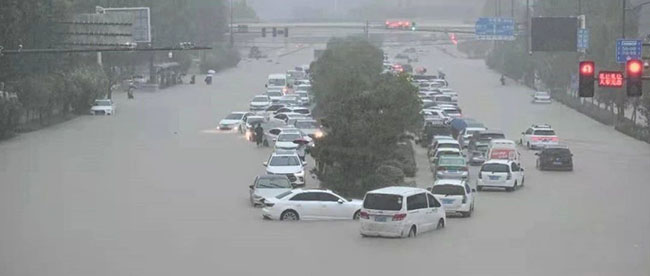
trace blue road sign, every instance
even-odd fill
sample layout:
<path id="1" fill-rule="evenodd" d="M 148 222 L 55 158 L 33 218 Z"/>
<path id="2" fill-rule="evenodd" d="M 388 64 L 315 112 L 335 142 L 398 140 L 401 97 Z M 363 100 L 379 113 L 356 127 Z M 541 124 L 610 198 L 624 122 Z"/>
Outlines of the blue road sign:
<path id="1" fill-rule="evenodd" d="M 589 29 L 578 29 L 578 33 L 577 48 L 580 49 L 588 49 L 589 47 L 589 40 L 590 38 L 589 33 Z"/>
<path id="2" fill-rule="evenodd" d="M 626 63 L 630 59 L 641 59 L 642 55 L 642 40 L 626 39 L 618 39 L 616 42 L 616 55 L 617 63 L 621 64 Z"/>
<path id="3" fill-rule="evenodd" d="M 515 30 L 515 22 L 513 18 L 487 17 L 480 17 L 476 22 L 475 28 L 475 32 L 477 39 L 482 40 L 514 40 L 515 38 L 514 34 Z"/>

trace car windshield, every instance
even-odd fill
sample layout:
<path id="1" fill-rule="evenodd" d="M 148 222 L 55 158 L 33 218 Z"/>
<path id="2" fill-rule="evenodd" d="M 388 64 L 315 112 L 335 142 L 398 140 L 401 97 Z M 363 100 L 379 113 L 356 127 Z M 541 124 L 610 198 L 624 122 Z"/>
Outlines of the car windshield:
<path id="1" fill-rule="evenodd" d="M 367 209 L 377 210 L 392 211 L 398 211 L 402 209 L 403 197 L 399 195 L 370 193 L 366 195 L 363 203 L 363 207 Z"/>
<path id="2" fill-rule="evenodd" d="M 533 134 L 535 135 L 544 136 L 554 136 L 555 134 L 556 133 L 552 130 L 535 130 Z"/>
<path id="3" fill-rule="evenodd" d="M 285 86 L 286 84 L 286 80 L 284 79 L 269 79 L 268 83 L 270 87 L 271 86 Z"/>
<path id="4" fill-rule="evenodd" d="M 493 172 L 502 173 L 509 172 L 509 168 L 508 165 L 504 164 L 488 163 L 489 164 L 484 164 L 481 169 L 481 171 L 486 172 Z"/>
<path id="5" fill-rule="evenodd" d="M 295 123 L 295 127 L 302 129 L 314 129 L 318 128 L 318 124 L 316 122 L 310 121 L 298 121 Z"/>
<path id="6" fill-rule="evenodd" d="M 240 120 L 243 116 L 243 114 L 235 113 L 231 113 L 233 114 L 229 114 L 225 119 L 232 120 Z"/>
<path id="7" fill-rule="evenodd" d="M 286 156 L 276 156 L 272 157 L 270 163 L 269 161 L 269 166 L 298 166 L 301 164 L 300 161 L 297 156 L 294 156 L 288 155 Z"/>
<path id="8" fill-rule="evenodd" d="M 109 106 L 111 105 L 111 101 L 109 100 L 96 100 L 95 103 L 96 106 Z"/>
<path id="9" fill-rule="evenodd" d="M 571 153 L 569 149 L 563 148 L 551 148 L 549 149 L 545 149 L 543 150 L 543 154 L 556 155 L 570 155 Z"/>
<path id="10" fill-rule="evenodd" d="M 276 91 L 271 91 L 267 92 L 267 94 L 269 97 L 279 97 L 283 96 L 282 92 Z"/>
<path id="11" fill-rule="evenodd" d="M 288 188 L 292 188 L 291 182 L 288 179 L 284 178 L 260 178 L 257 182 L 257 188 L 267 188 L 271 189 L 276 188 L 281 188 L 285 189 Z"/>
<path id="12" fill-rule="evenodd" d="M 439 96 L 435 97 L 436 102 L 437 101 L 450 102 L 452 101 L 451 97 L 443 96 Z M 445 112 L 456 112 L 458 111 L 450 110 L 445 110 Z"/>
<path id="13" fill-rule="evenodd" d="M 442 195 L 465 195 L 465 190 L 463 186 L 446 184 L 437 184 L 439 185 L 434 185 L 431 191 L 433 194 Z"/>
<path id="14" fill-rule="evenodd" d="M 294 93 L 302 98 L 307 98 L 308 96 L 308 94 L 303 92 L 296 92 L 298 93 Z"/>
<path id="15" fill-rule="evenodd" d="M 438 147 L 439 148 L 459 148 L 459 145 L 455 143 L 440 143 Z"/>
<path id="16" fill-rule="evenodd" d="M 505 135 L 501 133 L 481 133 L 480 136 L 479 140 L 488 141 L 492 140 L 493 139 L 504 139 L 505 137 Z"/>
<path id="17" fill-rule="evenodd" d="M 439 166 L 465 166 L 465 159 L 461 158 L 457 158 L 441 157 L 441 158 L 438 163 Z"/>
<path id="18" fill-rule="evenodd" d="M 255 124 L 264 122 L 264 118 L 260 118 L 254 117 L 256 118 L 250 118 L 250 116 L 247 120 L 247 123 L 252 125 Z"/>
<path id="19" fill-rule="evenodd" d="M 260 96 L 253 98 L 252 102 L 267 102 L 270 100 L 266 97 L 262 96 Z"/>
<path id="20" fill-rule="evenodd" d="M 280 134 L 278 137 L 278 141 L 283 142 L 292 142 L 301 138 L 301 135 L 299 134 Z"/>

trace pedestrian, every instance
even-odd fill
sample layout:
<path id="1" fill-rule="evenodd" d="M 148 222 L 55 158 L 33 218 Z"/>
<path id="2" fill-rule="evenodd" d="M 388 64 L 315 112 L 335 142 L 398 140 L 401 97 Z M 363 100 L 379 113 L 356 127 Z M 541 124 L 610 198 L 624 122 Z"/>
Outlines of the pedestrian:
<path id="1" fill-rule="evenodd" d="M 296 151 L 299 156 L 299 157 L 303 163 L 305 160 L 305 150 L 307 146 L 306 143 L 301 143 L 303 142 L 299 143 L 297 148 Z"/>
<path id="2" fill-rule="evenodd" d="M 424 134 L 426 146 L 430 146 L 432 142 L 433 138 L 433 126 L 431 122 L 427 122 L 424 129 Z"/>
<path id="3" fill-rule="evenodd" d="M 263 141 L 264 131 L 261 125 L 261 123 L 258 123 L 254 130 L 256 145 L 259 147 L 262 143 Z"/>

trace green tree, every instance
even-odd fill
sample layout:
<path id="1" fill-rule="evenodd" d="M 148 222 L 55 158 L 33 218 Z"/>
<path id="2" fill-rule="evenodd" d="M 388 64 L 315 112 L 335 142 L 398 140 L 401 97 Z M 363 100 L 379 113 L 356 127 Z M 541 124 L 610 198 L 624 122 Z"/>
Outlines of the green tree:
<path id="1" fill-rule="evenodd" d="M 396 76 L 388 74 L 381 74 L 383 53 L 367 41 L 357 38 L 331 39 L 322 57 L 312 64 L 314 91 L 317 105 L 325 118 L 328 129 L 327 134 L 317 144 L 314 155 L 318 163 L 317 173 L 324 186 L 350 196 L 360 196 L 368 190 L 381 186 L 400 184 L 404 174 L 400 169 L 385 162 L 396 158 L 397 143 L 406 131 L 415 129 L 421 118 L 419 114 L 420 104 L 417 94 L 417 88 L 411 85 L 405 76 Z M 393 173 L 396 169 L 401 173 Z M 380 182 L 376 177 L 382 177 Z"/>

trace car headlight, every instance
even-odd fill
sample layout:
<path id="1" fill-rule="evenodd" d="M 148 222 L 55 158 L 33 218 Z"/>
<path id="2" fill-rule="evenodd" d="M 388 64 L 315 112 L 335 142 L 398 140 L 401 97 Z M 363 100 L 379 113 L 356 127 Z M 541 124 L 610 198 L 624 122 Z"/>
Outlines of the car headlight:
<path id="1" fill-rule="evenodd" d="M 295 176 L 300 177 L 304 177 L 304 170 L 299 172 L 298 172 L 294 174 Z"/>
<path id="2" fill-rule="evenodd" d="M 314 135 L 315 138 L 322 138 L 324 135 L 325 134 L 321 131 L 319 130 L 315 132 Z"/>

